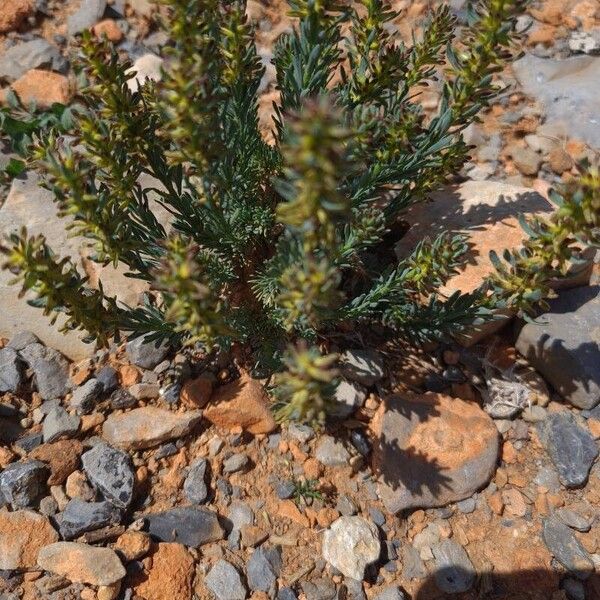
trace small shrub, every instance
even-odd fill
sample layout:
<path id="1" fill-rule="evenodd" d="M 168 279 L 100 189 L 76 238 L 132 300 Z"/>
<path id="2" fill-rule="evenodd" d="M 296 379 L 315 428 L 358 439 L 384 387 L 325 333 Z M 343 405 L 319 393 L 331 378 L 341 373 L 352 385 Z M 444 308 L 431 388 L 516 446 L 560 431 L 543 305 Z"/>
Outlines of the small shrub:
<path id="1" fill-rule="evenodd" d="M 267 143 L 260 132 L 257 105 L 263 70 L 242 0 L 163 0 L 170 13 L 165 25 L 172 43 L 161 83 L 148 81 L 135 92 L 129 89 L 131 63 L 121 61 L 108 44 L 82 37 L 81 103 L 72 139 L 55 129 L 34 139 L 30 162 L 44 174 L 45 185 L 53 192 L 60 214 L 73 218 L 72 233 L 88 239 L 97 262 L 128 265 L 130 275 L 151 284 L 144 306 L 128 307 L 90 287 L 68 259 L 58 260 L 43 238 L 16 234 L 4 249 L 7 266 L 47 315 L 66 313 L 65 329 L 82 329 L 102 345 L 122 334 L 175 344 L 199 344 L 208 350 L 234 347 L 240 361 L 262 372 L 280 371 L 275 381 L 280 417 L 323 420 L 335 385 L 335 356 L 327 355 L 332 340 L 342 340 L 344 331 L 373 329 L 419 342 L 455 334 L 478 318 L 488 318 L 492 307 L 509 304 L 525 310 L 548 294 L 547 280 L 571 258 L 575 234 L 591 239 L 592 226 L 598 226 L 598 174 L 589 172 L 581 190 L 570 189 L 557 218 L 530 223 L 531 242 L 496 261 L 500 270 L 474 293 L 441 298 L 435 291 L 455 272 L 466 249 L 465 239 L 445 235 L 421 242 L 410 257 L 394 265 L 379 258 L 393 241 L 400 213 L 449 179 L 465 163 L 469 149 L 460 135 L 496 94 L 493 76 L 514 53 L 510 36 L 523 0 L 482 0 L 470 11 L 462 39 L 455 40 L 456 22 L 445 4 L 434 10 L 420 40 L 408 47 L 395 38 L 389 26 L 396 15 L 382 0 L 361 0 L 356 8 L 333 0 L 289 0 L 298 28 L 278 39 L 273 58 L 280 98 L 274 105 L 273 143 Z M 428 119 L 417 93 L 435 78 L 443 78 L 438 113 Z M 152 198 L 170 213 L 171 223 L 160 223 L 152 209 Z M 140 175 L 152 176 L 154 183 L 142 185 Z"/>

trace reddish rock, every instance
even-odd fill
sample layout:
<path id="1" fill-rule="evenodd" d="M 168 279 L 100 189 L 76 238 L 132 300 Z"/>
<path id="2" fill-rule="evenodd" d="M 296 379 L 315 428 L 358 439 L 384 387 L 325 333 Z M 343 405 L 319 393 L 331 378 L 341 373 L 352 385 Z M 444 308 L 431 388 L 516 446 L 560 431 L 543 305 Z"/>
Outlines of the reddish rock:
<path id="1" fill-rule="evenodd" d="M 516 488 L 509 488 L 502 491 L 502 497 L 507 511 L 514 516 L 520 517 L 524 517 L 527 512 L 527 505 L 523 496 Z"/>
<path id="2" fill-rule="evenodd" d="M 142 532 L 130 530 L 122 534 L 117 540 L 114 549 L 124 557 L 126 561 L 138 560 L 148 554 L 151 548 L 151 541 L 148 535 Z"/>
<path id="3" fill-rule="evenodd" d="M 275 429 L 277 425 L 269 408 L 269 398 L 263 386 L 257 381 L 247 376 L 243 376 L 239 379 L 219 388 L 214 392 L 211 402 L 204 411 L 203 416 L 216 427 L 227 430 L 237 430 L 242 429 L 254 434 L 264 434 L 269 433 Z"/>
<path id="4" fill-rule="evenodd" d="M 46 517 L 29 510 L 20 510 L 13 512 L 0 511 L 0 570 L 25 570 L 35 568 L 39 550 L 43 547 L 58 541 L 59 536 Z"/>
<path id="5" fill-rule="evenodd" d="M 18 29 L 30 15 L 32 15 L 34 11 L 34 6 L 32 0 L 3 0 L 0 4 L 0 33 L 4 33 Z"/>
<path id="6" fill-rule="evenodd" d="M 101 38 L 105 36 L 109 41 L 117 43 L 121 41 L 124 36 L 123 32 L 116 22 L 112 19 L 104 19 L 95 25 L 92 29 L 93 32 L 96 37 Z"/>
<path id="7" fill-rule="evenodd" d="M 373 466 L 380 482 L 379 488 L 380 496 L 388 510 L 394 513 L 404 509 L 438 507 L 467 498 L 487 484 L 495 471 L 499 448 L 499 438 L 497 429 L 490 417 L 476 404 L 440 394 L 428 393 L 421 395 L 405 393 L 386 397 L 374 419 L 373 430 L 375 439 L 373 461 Z"/>
<path id="8" fill-rule="evenodd" d="M 52 443 L 44 444 L 34 449 L 29 455 L 33 459 L 39 460 L 48 464 L 51 473 L 47 481 L 48 485 L 62 485 L 66 480 L 78 467 L 83 446 L 79 440 L 63 440 Z"/>
<path id="9" fill-rule="evenodd" d="M 292 500 L 284 500 L 279 503 L 278 512 L 279 516 L 283 518 L 288 519 L 304 527 L 308 528 L 310 525 L 308 518 L 302 514 L 296 505 Z"/>
<path id="10" fill-rule="evenodd" d="M 202 375 L 185 383 L 180 394 L 180 399 L 183 404 L 190 407 L 203 408 L 209 401 L 212 393 L 213 387 L 212 381 L 209 377 Z"/>
<path id="11" fill-rule="evenodd" d="M 183 544 L 171 543 L 159 543 L 151 556 L 151 565 L 148 571 L 134 589 L 136 595 L 147 600 L 189 600 L 192 596 L 192 582 L 194 574 L 194 560 Z"/>
<path id="12" fill-rule="evenodd" d="M 71 92 L 68 79 L 64 76 L 60 74 L 48 71 L 36 69 L 32 69 L 26 73 L 11 85 L 12 90 L 17 94 L 24 104 L 35 102 L 38 107 L 43 108 L 48 108 L 54 103 L 68 104 L 71 98 Z"/>

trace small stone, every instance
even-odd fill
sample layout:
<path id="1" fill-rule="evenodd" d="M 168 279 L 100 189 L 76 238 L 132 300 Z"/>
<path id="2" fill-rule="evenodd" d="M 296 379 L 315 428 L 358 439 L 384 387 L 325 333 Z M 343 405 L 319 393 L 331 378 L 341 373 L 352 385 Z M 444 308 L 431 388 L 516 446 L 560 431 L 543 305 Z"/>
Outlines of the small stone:
<path id="1" fill-rule="evenodd" d="M 72 94 L 68 78 L 61 74 L 39 69 L 31 69 L 10 85 L 13 92 L 15 92 L 26 107 L 33 103 L 40 109 L 49 108 L 55 103 L 66 105 L 70 102 Z"/>
<path id="2" fill-rule="evenodd" d="M 329 435 L 323 435 L 318 442 L 315 451 L 315 456 L 319 462 L 328 467 L 335 467 L 346 466 L 349 464 L 350 454 L 341 441 L 340 441 Z"/>
<path id="3" fill-rule="evenodd" d="M 78 498 L 75 498 L 69 501 L 65 509 L 61 514 L 59 520 L 59 526 L 62 538 L 66 540 L 71 540 L 76 538 L 86 532 L 95 530 L 110 525 L 119 523 L 121 517 L 120 512 L 114 505 L 109 502 L 86 502 Z"/>
<path id="4" fill-rule="evenodd" d="M 106 8 L 107 0 L 82 0 L 78 10 L 67 18 L 67 28 L 69 36 L 73 36 L 93 27 L 102 17 Z"/>
<path id="5" fill-rule="evenodd" d="M 307 425 L 300 424 L 293 422 L 288 425 L 288 432 L 290 436 L 302 443 L 306 443 L 314 438 L 315 434 L 314 429 Z"/>
<path id="6" fill-rule="evenodd" d="M 22 330 L 14 334 L 11 338 L 7 346 L 17 351 L 21 351 L 27 346 L 31 344 L 40 343 L 39 338 L 35 334 L 30 331 L 26 330 Z"/>
<path id="7" fill-rule="evenodd" d="M 108 548 L 91 546 L 86 544 L 71 542 L 58 542 L 45 546 L 40 550 L 37 561 L 39 567 L 44 570 L 61 575 L 70 581 L 94 585 L 110 585 L 122 579 L 126 573 L 122 564 L 115 552 Z"/>
<path id="8" fill-rule="evenodd" d="M 525 422 L 532 423 L 538 423 L 546 419 L 547 415 L 547 411 L 544 407 L 537 405 L 532 405 L 524 409 L 521 416 Z"/>
<path id="9" fill-rule="evenodd" d="M 125 453 L 101 442 L 82 455 L 82 464 L 85 472 L 92 486 L 115 505 L 121 508 L 126 508 L 132 503 L 135 477 L 129 456 Z"/>
<path id="10" fill-rule="evenodd" d="M 14 509 L 32 507 L 46 494 L 46 482 L 49 470 L 45 464 L 39 461 L 30 460 L 25 462 L 12 463 L 0 473 L 0 492 L 6 500 Z"/>
<path id="11" fill-rule="evenodd" d="M 81 418 L 76 415 L 71 415 L 63 408 L 59 406 L 52 409 L 46 416 L 43 422 L 42 428 L 43 436 L 43 442 L 48 443 L 53 442 L 63 437 L 72 437 L 78 433 L 81 422 Z"/>
<path id="12" fill-rule="evenodd" d="M 103 425 L 103 437 L 112 444 L 127 449 L 144 449 L 159 445 L 164 442 L 187 435 L 202 418 L 202 413 L 198 410 L 181 413 L 176 413 L 154 407 L 149 406 L 135 409 L 127 413 L 110 415 Z"/>
<path id="13" fill-rule="evenodd" d="M 116 43 L 120 42 L 124 36 L 123 32 L 116 22 L 112 19 L 105 19 L 95 24 L 92 30 L 95 36 L 101 39 L 105 36 L 110 41 Z"/>
<path id="14" fill-rule="evenodd" d="M 22 367 L 17 353 L 13 348 L 5 347 L 0 350 L 0 392 L 9 392 L 16 393 L 22 385 L 23 379 Z"/>
<path id="15" fill-rule="evenodd" d="M 10 81 L 16 80 L 32 69 L 51 68 L 56 70 L 61 65 L 62 59 L 58 49 L 43 39 L 37 38 L 29 41 L 17 44 L 5 50 L 0 57 L 0 78 Z M 32 347 L 40 344 L 31 344 Z"/>
<path id="16" fill-rule="evenodd" d="M 97 401 L 103 391 L 104 387 L 101 382 L 94 378 L 91 378 L 82 385 L 78 387 L 74 390 L 69 404 L 74 409 L 80 414 L 88 414 L 92 412 L 96 406 Z"/>
<path id="17" fill-rule="evenodd" d="M 570 171 L 574 164 L 573 160 L 569 154 L 562 148 L 557 146 L 549 154 L 548 161 L 552 170 L 559 175 L 566 171 Z"/>
<path id="18" fill-rule="evenodd" d="M 252 434 L 266 434 L 272 432 L 277 426 L 269 406 L 269 398 L 264 388 L 260 382 L 247 376 L 243 376 L 239 379 L 216 389 L 212 396 L 211 401 L 204 410 L 204 417 L 219 429 L 237 432 L 240 428 Z"/>
<path id="19" fill-rule="evenodd" d="M 238 571 L 233 565 L 226 561 L 221 559 L 210 570 L 205 579 L 205 585 L 214 595 L 217 600 L 245 600 L 247 597 L 247 591 Z"/>
<path id="20" fill-rule="evenodd" d="M 65 483 L 65 489 L 66 495 L 70 498 L 79 498 L 83 500 L 90 501 L 95 498 L 95 493 L 89 484 L 86 475 L 81 471 L 77 470 L 69 475 Z"/>
<path id="21" fill-rule="evenodd" d="M 117 540 L 114 546 L 115 551 L 121 554 L 127 562 L 140 559 L 147 555 L 151 548 L 151 541 L 148 535 L 142 532 L 130 530 L 122 534 Z"/>
<path id="22" fill-rule="evenodd" d="M 402 554 L 403 576 L 410 580 L 411 579 L 422 579 L 427 576 L 427 571 L 418 551 L 415 547 L 410 544 L 405 544 L 402 550 Z"/>
<path id="23" fill-rule="evenodd" d="M 289 587 L 284 587 L 279 590 L 277 595 L 276 600 L 298 600 L 298 598 L 295 592 Z"/>
<path id="24" fill-rule="evenodd" d="M 34 13 L 34 3 L 30 0 L 4 0 L 0 8 L 0 33 L 5 33 L 17 30 L 25 22 L 28 17 Z"/>
<path id="25" fill-rule="evenodd" d="M 279 499 L 283 500 L 291 498 L 294 494 L 296 490 L 296 486 L 294 482 L 290 480 L 284 481 L 278 481 L 274 487 L 276 494 Z"/>
<path id="26" fill-rule="evenodd" d="M 117 389 L 119 382 L 117 371 L 112 367 L 110 365 L 106 365 L 99 370 L 96 374 L 96 379 L 103 385 L 103 394 L 110 394 Z"/>
<path id="27" fill-rule="evenodd" d="M 320 578 L 309 581 L 305 581 L 301 583 L 301 588 L 306 600 L 335 600 L 337 596 L 335 583 L 328 578 Z"/>
<path id="28" fill-rule="evenodd" d="M 511 514 L 518 517 L 524 517 L 527 512 L 527 505 L 522 494 L 515 488 L 509 488 L 502 491 L 502 496 L 505 508 Z"/>
<path id="29" fill-rule="evenodd" d="M 40 500 L 39 505 L 39 511 L 42 515 L 47 516 L 51 516 L 55 515 L 58 511 L 58 505 L 52 496 L 46 496 Z"/>
<path id="30" fill-rule="evenodd" d="M 359 408 L 363 405 L 367 395 L 365 390 L 359 385 L 343 380 L 336 387 L 332 405 L 328 413 L 330 416 L 341 419 L 349 417 Z"/>
<path id="31" fill-rule="evenodd" d="M 132 67 L 126 73 L 135 73 L 134 77 L 128 80 L 127 84 L 131 91 L 137 91 L 145 82 L 148 79 L 152 81 L 160 81 L 162 76 L 162 71 L 163 59 L 155 54 L 149 53 L 136 59 Z M 166 356 L 167 352 L 152 366 L 143 368 L 153 368 Z M 141 365 L 132 360 L 135 364 Z"/>
<path id="32" fill-rule="evenodd" d="M 208 488 L 206 483 L 206 479 L 208 464 L 207 460 L 203 458 L 199 458 L 193 462 L 183 485 L 183 490 L 186 497 L 192 504 L 202 504 L 208 500 Z"/>
<path id="33" fill-rule="evenodd" d="M 274 595 L 278 577 L 282 567 L 281 551 L 279 547 L 266 548 L 262 547 L 253 552 L 246 566 L 248 586 L 253 591 L 261 591 L 267 593 L 272 597 Z"/>
<path id="34" fill-rule="evenodd" d="M 460 512 L 464 514 L 468 514 L 473 513 L 476 507 L 476 503 L 475 499 L 471 497 L 461 501 L 457 502 L 457 507 Z"/>
<path id="35" fill-rule="evenodd" d="M 208 444 L 208 448 L 210 456 L 213 457 L 217 456 L 223 448 L 225 442 L 221 438 L 217 437 L 213 437 Z"/>
<path id="36" fill-rule="evenodd" d="M 47 518 L 29 510 L 17 510 L 13 512 L 0 511 L 0 570 L 35 570 L 38 551 L 44 546 L 58 541 L 59 536 Z"/>
<path id="37" fill-rule="evenodd" d="M 30 454 L 30 458 L 41 461 L 48 464 L 51 473 L 46 483 L 51 486 L 63 484 L 71 473 L 75 471 L 79 464 L 80 456 L 83 450 L 83 445 L 77 440 L 63 440 L 56 442 L 42 445 L 34 449 Z"/>
<path id="38" fill-rule="evenodd" d="M 137 383 L 131 386 L 128 391 L 136 400 L 153 399 L 157 399 L 160 395 L 160 386 L 155 383 L 148 383 L 140 382 L 142 383 Z"/>
<path id="39" fill-rule="evenodd" d="M 352 349 L 343 353 L 340 358 L 340 363 L 343 375 L 351 381 L 359 383 L 367 387 L 371 386 L 384 377 L 384 369 L 382 357 L 373 350 Z"/>
<path id="40" fill-rule="evenodd" d="M 211 378 L 205 375 L 202 375 L 194 379 L 188 381 L 183 385 L 180 396 L 182 403 L 187 406 L 197 408 L 204 408 L 209 401 L 213 390 L 213 382 Z"/>
<path id="41" fill-rule="evenodd" d="M 44 400 L 59 398 L 64 397 L 69 390 L 69 366 L 67 360 L 57 351 L 37 343 L 29 345 L 20 352 L 20 355 L 33 371 L 38 392 Z"/>
<path id="42" fill-rule="evenodd" d="M 443 592 L 453 594 L 467 592 L 472 586 L 475 579 L 475 570 L 464 548 L 452 540 L 446 539 L 433 546 L 432 550 L 434 557 L 436 570 L 434 574 L 434 578 L 437 586 Z"/>
<path id="43" fill-rule="evenodd" d="M 569 412 L 551 413 L 546 420 L 538 424 L 539 436 L 558 472 L 561 483 L 568 488 L 574 488 L 581 487 L 587 481 L 589 472 L 598 454 L 598 448 L 594 439 L 588 430 L 578 424 L 574 416 Z"/>
<path id="44" fill-rule="evenodd" d="M 254 513 L 251 507 L 242 502 L 234 502 L 230 507 L 227 517 L 233 530 L 238 530 L 247 525 L 252 525 L 254 522 Z"/>
<path id="45" fill-rule="evenodd" d="M 555 514 L 562 522 L 571 528 L 581 532 L 588 532 L 591 528 L 592 523 L 589 519 L 579 514 L 572 510 L 563 507 L 556 510 Z"/>
<path id="46" fill-rule="evenodd" d="M 542 162 L 542 159 L 540 155 L 528 148 L 525 148 L 516 146 L 511 149 L 512 157 L 515 165 L 520 172 L 525 175 L 532 176 L 537 175 Z"/>
<path id="47" fill-rule="evenodd" d="M 323 558 L 345 576 L 357 580 L 363 580 L 365 568 L 379 558 L 381 547 L 377 527 L 361 517 L 354 516 L 352 517 L 340 517 L 323 535 L 322 550 Z"/>
<path id="48" fill-rule="evenodd" d="M 587 552 L 567 525 L 553 518 L 549 518 L 542 521 L 542 537 L 547 547 L 554 556 L 568 571 L 579 579 L 586 579 L 594 570 L 594 564 Z"/>
<path id="49" fill-rule="evenodd" d="M 567 596 L 568 600 L 586 600 L 586 594 L 584 584 L 576 579 L 567 578 L 562 581 L 562 588 Z"/>
<path id="50" fill-rule="evenodd" d="M 190 553 L 183 545 L 175 543 L 160 543 L 150 556 L 151 562 L 147 574 L 135 588 L 136 596 L 148 600 L 177 600 L 191 599 L 194 595 L 192 591 L 192 584 L 195 572 L 194 565 L 194 560 Z"/>
<path id="51" fill-rule="evenodd" d="M 231 456 L 223 461 L 223 473 L 227 474 L 232 473 L 238 472 L 246 469 L 249 463 L 249 459 L 247 455 L 238 453 Z"/>
<path id="52" fill-rule="evenodd" d="M 111 395 L 110 399 L 111 407 L 118 410 L 121 409 L 125 409 L 134 407 L 138 403 L 135 397 L 125 389 L 119 388 L 114 391 Z"/>
<path id="53" fill-rule="evenodd" d="M 126 350 L 129 360 L 135 365 L 144 369 L 152 369 L 158 365 L 167 355 L 169 351 L 169 346 L 165 344 L 158 344 L 155 342 L 145 342 L 143 337 L 139 337 L 127 343 Z"/>
<path id="54" fill-rule="evenodd" d="M 398 587 L 394 586 L 393 587 L 389 587 L 379 593 L 373 597 L 373 600 L 406 600 L 406 598 L 402 591 Z"/>
<path id="55" fill-rule="evenodd" d="M 196 547 L 223 539 L 224 533 L 220 525 L 216 513 L 201 507 L 178 507 L 163 512 L 148 514 L 145 517 L 150 535 L 160 541 L 171 542 L 178 542 L 191 547 Z"/>

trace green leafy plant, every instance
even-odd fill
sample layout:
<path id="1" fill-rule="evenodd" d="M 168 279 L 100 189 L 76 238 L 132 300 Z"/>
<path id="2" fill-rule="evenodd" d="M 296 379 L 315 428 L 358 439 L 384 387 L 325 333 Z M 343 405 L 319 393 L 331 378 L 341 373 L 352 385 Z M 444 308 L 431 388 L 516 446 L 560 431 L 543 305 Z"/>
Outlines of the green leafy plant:
<path id="1" fill-rule="evenodd" d="M 310 479 L 306 479 L 304 480 L 298 480 L 294 481 L 294 490 L 293 497 L 295 502 L 299 506 L 310 504 L 315 500 L 324 500 L 324 493 L 318 490 L 318 480 Z"/>
<path id="2" fill-rule="evenodd" d="M 323 421 L 334 390 L 336 371 L 332 343 L 344 346 L 343 332 L 360 329 L 422 341 L 455 334 L 479 318 L 487 318 L 494 305 L 490 290 L 503 302 L 528 306 L 522 286 L 546 290 L 541 278 L 519 284 L 536 259 L 548 266 L 550 247 L 558 230 L 574 233 L 590 220 L 575 211 L 550 224 L 532 223 L 537 238 L 475 293 L 442 298 L 436 291 L 455 271 L 466 249 L 465 239 L 445 235 L 421 242 L 409 258 L 394 264 L 378 259 L 378 252 L 391 245 L 402 211 L 456 174 L 469 154 L 460 132 L 486 107 L 497 91 L 492 77 L 515 52 L 510 38 L 524 0 L 482 0 L 470 9 L 464 37 L 457 41 L 455 20 L 445 4 L 434 10 L 421 38 L 408 47 L 391 33 L 395 14 L 383 0 L 362 0 L 354 4 L 325 0 L 288 0 L 298 26 L 278 39 L 273 59 L 280 96 L 274 107 L 273 143 L 267 143 L 259 128 L 258 95 L 264 71 L 242 0 L 163 0 L 169 14 L 164 24 L 172 41 L 161 81 L 131 87 L 131 63 L 120 60 L 110 46 L 85 35 L 82 41 L 81 88 L 74 138 L 66 139 L 56 127 L 35 137 L 29 162 L 44 174 L 44 185 L 52 190 L 60 214 L 71 218 L 72 233 L 87 239 L 97 262 L 125 263 L 131 276 L 149 282 L 146 304 L 130 308 L 90 287 L 68 260 L 58 260 L 43 238 L 15 235 L 4 249 L 7 268 L 47 314 L 65 313 L 65 330 L 81 329 L 102 344 L 123 334 L 176 344 L 200 344 L 207 349 L 234 347 L 247 364 L 266 373 L 278 371 L 275 383 L 279 417 Z M 427 116 L 418 95 L 433 79 L 443 79 L 437 114 Z M 169 213 L 169 222 L 160 222 L 152 206 L 158 204 Z"/>

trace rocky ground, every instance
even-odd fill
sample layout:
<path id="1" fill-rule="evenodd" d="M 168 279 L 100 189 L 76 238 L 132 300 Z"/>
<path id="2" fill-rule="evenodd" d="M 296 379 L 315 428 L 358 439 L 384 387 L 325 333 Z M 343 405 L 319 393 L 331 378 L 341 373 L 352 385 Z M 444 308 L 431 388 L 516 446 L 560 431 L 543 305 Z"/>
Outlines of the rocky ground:
<path id="1" fill-rule="evenodd" d="M 337 413 L 323 432 L 297 425 L 278 427 L 272 419 L 262 382 L 238 372 L 227 356 L 212 357 L 134 342 L 97 352 L 72 337 L 56 338 L 38 313 L 20 312 L 13 290 L 1 279 L 0 418 L 0 598 L 224 600 L 434 599 L 593 600 L 600 599 L 600 338 L 600 291 L 597 268 L 577 271 L 538 325 L 515 323 L 424 352 L 402 347 L 346 351 Z M 526 54 L 500 77 L 510 88 L 467 135 L 476 151 L 464 174 L 470 181 L 437 195 L 426 210 L 416 208 L 405 216 L 411 228 L 396 250 L 400 256 L 435 226 L 467 231 L 474 247 L 470 261 L 444 291 L 475 287 L 489 268 L 486 252 L 519 242 L 518 214 L 552 210 L 545 197 L 548 184 L 573 177 L 575 160 L 597 157 L 600 138 L 600 3 L 590 0 L 535 3 L 521 19 Z M 147 75 L 156 76 L 165 37 L 155 26 L 156 7 L 146 0 L 104 2 L 1 0 L 0 9 L 0 77 L 25 97 L 43 103 L 68 100 L 73 92 L 69 59 L 74 34 L 89 26 L 107 34 Z M 14 182 L 0 214 L 3 231 L 26 222 L 77 257 L 81 250 L 59 234 L 49 198 L 30 176 Z M 279 2 L 248 2 L 258 24 L 260 53 L 268 63 L 273 40 L 290 25 Z M 403 12 L 397 26 L 405 38 L 426 14 L 426 2 L 395 2 Z M 263 86 L 264 125 L 273 95 L 273 73 L 268 69 Z M 117 278 L 109 280 L 121 296 L 132 292 Z"/>

